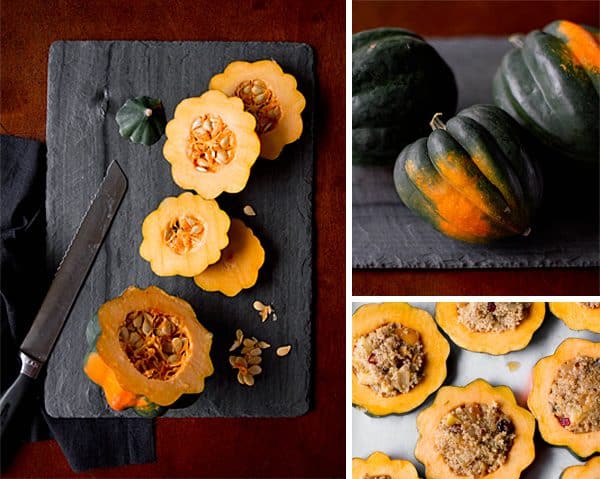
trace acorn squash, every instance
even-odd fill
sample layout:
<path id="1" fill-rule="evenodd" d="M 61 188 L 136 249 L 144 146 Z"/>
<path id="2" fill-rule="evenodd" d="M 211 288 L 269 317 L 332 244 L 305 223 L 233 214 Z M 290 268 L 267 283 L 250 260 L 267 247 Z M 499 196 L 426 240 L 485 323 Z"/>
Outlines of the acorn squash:
<path id="1" fill-rule="evenodd" d="M 186 192 L 177 197 L 169 197 L 163 200 L 157 209 L 150 213 L 144 220 L 142 227 L 143 239 L 139 249 L 141 257 L 148 261 L 154 273 L 160 276 L 169 276 L 178 275 L 190 277 L 199 274 L 220 258 L 222 249 L 226 247 L 229 241 L 227 233 L 230 226 L 230 219 L 214 200 L 207 200 L 190 192 Z"/>
<path id="2" fill-rule="evenodd" d="M 229 98 L 219 91 L 209 91 L 198 97 L 185 99 L 177 105 L 173 119 L 168 122 L 166 129 L 167 139 L 163 148 L 163 155 L 170 164 L 173 179 L 182 189 L 193 189 L 204 198 L 213 199 L 223 192 L 236 193 L 242 190 L 246 185 L 250 174 L 250 170 L 257 158 L 260 150 L 260 142 L 254 130 L 256 122 L 252 115 L 244 111 L 243 102 L 238 98 Z"/>
<path id="3" fill-rule="evenodd" d="M 458 320 L 457 303 L 444 303 L 436 304 L 435 319 L 439 326 L 452 340 L 456 344 L 462 348 L 471 351 L 499 355 L 525 348 L 531 340 L 534 333 L 541 325 L 544 319 L 546 310 L 545 303 L 532 303 L 526 315 L 516 328 L 499 331 L 492 331 L 486 332 L 473 330 Z"/>
<path id="4" fill-rule="evenodd" d="M 515 40 L 517 47 L 505 55 L 495 76 L 493 84 L 494 100 L 543 144 L 559 153 L 561 157 L 597 165 L 599 157 L 599 136 L 600 47 L 598 30 L 559 19 L 540 30 L 534 30 L 522 39 Z"/>
<path id="5" fill-rule="evenodd" d="M 212 335 L 199 323 L 191 306 L 184 300 L 167 294 L 158 287 L 151 286 L 145 289 L 130 287 L 120 296 L 105 303 L 99 308 L 97 316 L 98 333 L 95 346 L 87 357 L 84 370 L 89 377 L 103 388 L 109 405 L 117 411 L 131 406 L 138 412 L 148 415 L 159 406 L 169 406 L 183 394 L 200 393 L 204 390 L 205 379 L 214 372 L 210 356 Z"/>
<path id="6" fill-rule="evenodd" d="M 422 344 L 422 350 L 424 358 L 419 380 L 411 389 L 406 392 L 384 397 L 369 385 L 361 384 L 353 366 L 352 379 L 352 401 L 353 405 L 369 415 L 376 417 L 409 412 L 423 403 L 427 397 L 439 388 L 445 379 L 447 374 L 446 363 L 450 350 L 449 344 L 439 331 L 434 320 L 427 311 L 413 307 L 405 303 L 366 304 L 357 309 L 352 318 L 352 345 L 353 353 L 358 340 L 381 327 L 390 324 L 395 324 L 405 328 L 408 334 L 418 337 L 418 341 Z"/>
<path id="7" fill-rule="evenodd" d="M 549 307 L 551 312 L 565 323 L 570 329 L 577 330 L 589 330 L 600 334 L 600 307 L 589 307 L 581 303 L 574 302 L 566 303 L 550 302 Z"/>
<path id="8" fill-rule="evenodd" d="M 457 101 L 457 89 L 453 72 L 431 45 L 415 33 L 399 28 L 378 28 L 357 33 L 352 36 L 352 162 L 358 164 L 389 163 L 395 159 L 404 146 L 427 134 L 429 121 L 435 112 L 442 112 L 447 118 L 455 113 Z"/>
<path id="9" fill-rule="evenodd" d="M 580 413 L 572 418 L 566 417 L 556 417 L 561 412 L 555 412 L 556 406 L 551 401 L 551 393 L 563 365 L 569 365 L 571 361 L 577 362 L 584 358 L 589 358 L 593 361 L 600 362 L 600 343 L 576 338 L 569 338 L 562 342 L 553 354 L 538 361 L 532 370 L 532 388 L 527 401 L 528 407 L 537 420 L 539 431 L 544 440 L 549 444 L 568 447 L 574 454 L 581 458 L 585 458 L 600 451 L 600 429 L 586 432 L 578 432 L 567 429 L 576 426 Z M 575 368 L 579 365 L 575 363 Z"/>
<path id="10" fill-rule="evenodd" d="M 412 463 L 406 460 L 397 459 L 393 460 L 388 456 L 381 452 L 373 452 L 367 459 L 357 458 L 352 458 L 352 479 L 365 479 L 378 478 L 401 479 L 419 479 L 417 471 Z"/>
<path id="11" fill-rule="evenodd" d="M 571 466 L 565 469 L 561 475 L 559 479 L 596 479 L 600 478 L 600 455 L 591 459 L 582 465 Z"/>
<path id="12" fill-rule="evenodd" d="M 492 105 L 474 105 L 460 112 L 444 124 L 436 114 L 432 122 L 433 132 L 426 138 L 422 138 L 408 146 L 399 155 L 394 168 L 394 182 L 399 196 L 407 207 L 424 218 L 445 235 L 465 242 L 484 243 L 509 236 L 529 234 L 533 215 L 542 200 L 542 177 L 536 162 L 528 155 L 521 137 L 522 133 L 518 125 L 507 113 Z"/>
<path id="13" fill-rule="evenodd" d="M 436 439 L 439 429 L 445 425 L 460 428 L 461 424 L 453 415 L 457 408 L 475 403 L 481 407 L 488 406 L 497 407 L 507 419 L 499 421 L 496 430 L 492 434 L 507 431 L 514 435 L 506 457 L 499 467 L 478 477 L 488 479 L 518 479 L 522 471 L 532 463 L 535 455 L 534 441 L 535 421 L 530 412 L 519 406 L 511 389 L 505 386 L 493 387 L 482 379 L 478 379 L 463 387 L 447 386 L 441 388 L 435 398 L 432 405 L 421 411 L 417 417 L 417 427 L 419 434 L 414 456 L 425 465 L 427 479 L 451 479 L 465 477 L 453 471 L 446 459 L 438 450 Z M 460 463 L 460 457 L 458 453 L 452 458 Z M 448 424 L 453 419 L 454 424 Z"/>
<path id="14" fill-rule="evenodd" d="M 256 284 L 259 271 L 264 262 L 265 253 L 260 242 L 250 229 L 241 220 L 233 219 L 228 235 L 230 244 L 221 252 L 221 257 L 219 261 L 211 265 L 201 273 L 195 276 L 194 280 L 197 286 L 206 291 L 219 291 L 230 297 L 237 295 L 243 289 L 248 289 Z"/>
<path id="15" fill-rule="evenodd" d="M 301 114 L 305 107 L 306 102 L 304 97 L 297 89 L 297 80 L 291 75 L 284 72 L 275 60 L 262 60 L 252 63 L 241 61 L 236 61 L 229 64 L 222 73 L 215 75 L 210 81 L 209 86 L 210 90 L 218 90 L 229 96 L 235 96 L 242 99 L 245 109 L 256 118 L 256 131 L 260 139 L 260 157 L 271 160 L 278 158 L 284 146 L 295 141 L 302 135 L 303 125 Z"/>
<path id="16" fill-rule="evenodd" d="M 160 100 L 144 96 L 139 96 L 126 101 L 116 114 L 116 121 L 119 127 L 119 133 L 122 137 L 127 138 L 131 141 L 149 146 L 157 142 L 161 137 L 165 131 L 166 119 L 164 108 Z"/>

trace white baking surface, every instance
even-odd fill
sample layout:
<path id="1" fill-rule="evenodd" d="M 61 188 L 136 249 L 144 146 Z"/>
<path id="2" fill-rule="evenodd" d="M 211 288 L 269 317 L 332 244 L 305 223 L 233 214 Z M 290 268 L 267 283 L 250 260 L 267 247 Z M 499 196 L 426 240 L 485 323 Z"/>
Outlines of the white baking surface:
<path id="1" fill-rule="evenodd" d="M 600 334 L 583 331 L 573 331 L 566 327 L 563 322 L 552 315 L 547 307 L 546 317 L 543 324 L 534 335 L 530 344 L 523 350 L 499 356 L 469 352 L 458 347 L 446 336 L 451 346 L 451 350 L 448 362 L 448 377 L 444 385 L 464 386 L 476 378 L 483 378 L 494 386 L 505 385 L 512 389 L 520 405 L 526 407 L 526 398 L 529 387 L 531 369 L 540 358 L 550 355 L 565 338 L 574 337 L 600 341 Z M 435 393 L 425 403 L 415 410 L 402 416 L 390 416 L 379 418 L 372 418 L 354 407 L 352 413 L 352 457 L 367 458 L 372 452 L 381 451 L 395 459 L 406 459 L 411 461 L 417 468 L 421 477 L 425 477 L 423 465 L 414 458 L 414 449 L 418 436 L 416 425 L 416 416 L 422 409 L 432 404 Z M 536 431 L 536 457 L 533 463 L 522 475 L 521 479 L 558 479 L 562 471 L 568 466 L 582 464 L 567 449 L 546 444 Z M 414 306 L 425 309 L 434 317 L 435 303 L 409 303 Z M 510 360 L 521 364 L 518 370 L 511 372 L 507 364 Z M 360 306 L 367 303 L 353 303 L 353 312 Z"/>

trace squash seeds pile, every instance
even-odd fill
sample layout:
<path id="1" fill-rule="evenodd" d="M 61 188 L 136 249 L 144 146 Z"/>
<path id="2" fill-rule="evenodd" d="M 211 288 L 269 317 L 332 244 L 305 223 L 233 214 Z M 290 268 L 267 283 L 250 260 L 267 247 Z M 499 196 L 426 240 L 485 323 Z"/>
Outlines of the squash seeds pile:
<path id="1" fill-rule="evenodd" d="M 276 126 L 281 117 L 281 109 L 278 101 L 274 93 L 262 79 L 255 79 L 242 82 L 236 87 L 235 96 L 239 97 L 243 101 L 245 110 L 252 114 L 256 120 L 256 132 L 260 135 L 269 131 Z"/>
<path id="2" fill-rule="evenodd" d="M 205 114 L 193 120 L 190 130 L 190 133 L 188 141 L 187 156 L 193 163 L 196 171 L 204 173 L 213 173 L 219 170 L 222 166 L 231 162 L 235 155 L 236 138 L 235 134 L 222 119 L 219 115 Z"/>
<path id="3" fill-rule="evenodd" d="M 119 338 L 121 346 L 131 362 L 137 370 L 149 379 L 168 380 L 174 376 L 189 355 L 189 340 L 184 330 L 180 328 L 178 319 L 155 310 L 129 312 L 119 332 Z"/>
<path id="4" fill-rule="evenodd" d="M 264 341 L 260 341 L 254 337 L 245 339 L 242 331 L 239 328 L 236 332 L 236 339 L 230 348 L 230 352 L 234 351 L 243 345 L 241 352 L 242 356 L 230 356 L 229 360 L 232 367 L 238 370 L 237 379 L 240 384 L 244 384 L 248 386 L 254 385 L 254 377 L 262 372 L 262 368 L 259 366 L 262 361 L 262 350 L 270 347 L 270 345 Z"/>
<path id="5" fill-rule="evenodd" d="M 169 248 L 177 254 L 181 255 L 196 249 L 201 245 L 205 229 L 202 221 L 194 216 L 187 215 L 172 219 L 164 231 L 163 236 L 165 242 Z"/>

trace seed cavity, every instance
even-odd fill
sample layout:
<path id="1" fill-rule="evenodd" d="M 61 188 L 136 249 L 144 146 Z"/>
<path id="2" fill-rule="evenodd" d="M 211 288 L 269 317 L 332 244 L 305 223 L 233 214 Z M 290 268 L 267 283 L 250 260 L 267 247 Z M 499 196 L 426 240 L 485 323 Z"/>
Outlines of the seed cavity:
<path id="1" fill-rule="evenodd" d="M 263 134 L 273 129 L 281 118 L 282 114 L 281 108 L 276 96 L 272 89 L 261 79 L 254 79 L 242 82 L 237 87 L 234 94 L 242 99 L 246 110 L 254 116 L 257 123 L 256 130 L 259 135 Z"/>
<path id="2" fill-rule="evenodd" d="M 235 134 L 222 119 L 219 115 L 205 114 L 193 120 L 190 130 L 186 152 L 188 157 L 192 162 L 195 170 L 201 173 L 215 173 L 232 161 L 235 155 L 236 145 L 236 139 Z"/>
<path id="3" fill-rule="evenodd" d="M 167 225 L 163 231 L 163 239 L 167 246 L 174 252 L 179 255 L 183 255 L 196 250 L 201 246 L 204 236 L 205 229 L 204 224 L 199 218 L 191 215 L 184 215 L 172 219 Z"/>

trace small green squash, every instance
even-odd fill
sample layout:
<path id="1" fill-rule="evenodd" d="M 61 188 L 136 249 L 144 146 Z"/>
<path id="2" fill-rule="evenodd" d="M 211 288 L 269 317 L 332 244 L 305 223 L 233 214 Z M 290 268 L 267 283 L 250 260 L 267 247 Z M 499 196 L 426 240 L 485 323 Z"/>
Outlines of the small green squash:
<path id="1" fill-rule="evenodd" d="M 495 103 L 504 109 L 544 145 L 557 153 L 559 158 L 570 159 L 593 165 L 599 164 L 599 123 L 600 55 L 599 30 L 562 20 L 553 22 L 540 30 L 534 30 L 524 37 L 510 37 L 517 47 L 505 55 L 494 78 L 493 89 Z"/>
<path id="2" fill-rule="evenodd" d="M 420 139 L 405 148 L 398 157 L 394 170 L 394 181 L 398 194 L 406 206 L 424 218 L 445 235 L 465 242 L 484 243 L 510 236 L 528 234 L 534 212 L 540 204 L 542 195 L 542 177 L 537 164 L 527 153 L 519 126 L 506 112 L 492 105 L 475 105 L 459 112 L 444 125 L 436 114 L 431 123 L 433 130 L 429 137 Z"/>
<path id="3" fill-rule="evenodd" d="M 427 133 L 429 121 L 435 112 L 442 112 L 448 117 L 455 112 L 457 100 L 457 88 L 452 71 L 431 45 L 415 33 L 399 28 L 380 28 L 354 34 L 352 38 L 352 147 L 353 163 L 363 164 L 392 162 L 403 147 Z"/>
<path id="4" fill-rule="evenodd" d="M 157 142 L 164 133 L 166 124 L 166 117 L 164 109 L 160 100 L 144 96 L 139 96 L 126 101 L 116 114 L 116 120 L 119 127 L 119 132 L 122 137 L 126 138 L 135 143 L 143 144 L 148 146 Z"/>

